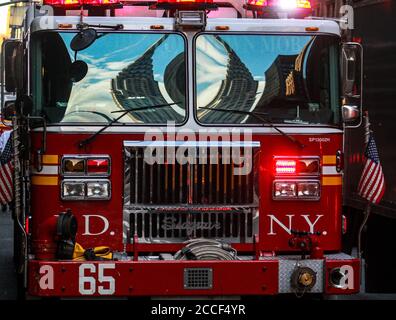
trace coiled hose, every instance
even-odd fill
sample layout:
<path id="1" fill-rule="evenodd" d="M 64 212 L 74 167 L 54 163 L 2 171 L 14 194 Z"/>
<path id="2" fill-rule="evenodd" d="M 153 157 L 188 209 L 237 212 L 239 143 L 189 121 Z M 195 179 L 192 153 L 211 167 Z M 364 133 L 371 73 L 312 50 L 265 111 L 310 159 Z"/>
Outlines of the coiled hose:
<path id="1" fill-rule="evenodd" d="M 186 242 L 186 246 L 177 252 L 174 256 L 174 260 L 238 260 L 237 254 L 236 250 L 232 248 L 230 244 L 220 242 L 215 240 L 207 239 L 194 239 Z"/>

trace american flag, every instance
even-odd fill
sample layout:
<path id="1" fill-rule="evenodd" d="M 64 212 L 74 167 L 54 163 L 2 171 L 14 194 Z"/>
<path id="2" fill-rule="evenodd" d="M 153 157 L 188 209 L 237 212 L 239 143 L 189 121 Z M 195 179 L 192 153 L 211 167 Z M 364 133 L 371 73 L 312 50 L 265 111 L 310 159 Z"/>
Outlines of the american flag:
<path id="1" fill-rule="evenodd" d="M 380 202 L 382 198 L 385 191 L 385 183 L 384 176 L 377 149 L 375 141 L 372 133 L 370 131 L 365 153 L 366 160 L 362 174 L 359 182 L 358 189 L 358 194 L 372 203 L 376 204 Z"/>
<path id="2" fill-rule="evenodd" d="M 13 198 L 13 174 L 12 151 L 12 134 L 10 134 L 3 150 L 0 156 L 0 204 L 5 205 L 11 202 Z"/>

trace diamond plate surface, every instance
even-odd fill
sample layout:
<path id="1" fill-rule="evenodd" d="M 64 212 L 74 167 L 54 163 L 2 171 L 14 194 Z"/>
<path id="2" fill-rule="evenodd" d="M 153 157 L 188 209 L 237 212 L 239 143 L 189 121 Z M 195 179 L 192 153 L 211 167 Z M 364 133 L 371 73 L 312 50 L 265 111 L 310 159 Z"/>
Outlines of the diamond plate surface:
<path id="1" fill-rule="evenodd" d="M 295 291 L 291 286 L 291 276 L 297 265 L 301 267 L 307 267 L 312 269 L 316 274 L 317 281 L 313 288 L 309 292 L 319 293 L 323 291 L 323 281 L 324 265 L 323 260 L 303 260 L 295 259 L 291 260 L 279 259 L 279 293 L 290 293 Z"/>

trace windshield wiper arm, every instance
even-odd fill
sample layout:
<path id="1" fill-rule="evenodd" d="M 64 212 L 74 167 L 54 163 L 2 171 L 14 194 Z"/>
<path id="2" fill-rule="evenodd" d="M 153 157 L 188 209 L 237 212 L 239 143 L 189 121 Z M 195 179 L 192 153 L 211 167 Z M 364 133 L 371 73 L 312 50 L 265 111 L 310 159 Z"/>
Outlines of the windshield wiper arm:
<path id="1" fill-rule="evenodd" d="M 130 109 L 121 110 L 113 111 L 112 113 L 120 112 L 122 113 L 119 117 L 115 118 L 107 124 L 102 128 L 93 134 L 89 137 L 79 142 L 79 147 L 81 148 L 85 146 L 91 142 L 101 133 L 111 126 L 116 122 L 123 117 L 128 113 L 132 111 L 138 111 L 150 109 L 155 108 L 169 107 L 169 106 L 178 104 L 180 102 L 173 102 L 175 103 L 170 103 L 155 105 L 148 106 Z"/>
<path id="2" fill-rule="evenodd" d="M 94 24 L 89 24 L 82 22 L 84 23 L 80 23 L 76 25 L 77 29 L 85 29 L 90 27 L 93 28 L 97 28 L 102 29 L 100 28 L 107 29 L 121 30 L 124 28 L 123 24 L 110 25 Z"/>
<path id="3" fill-rule="evenodd" d="M 257 112 L 252 111 L 236 110 L 231 109 L 215 108 L 201 107 L 198 109 L 212 110 L 216 111 L 233 113 L 250 115 L 259 120 L 267 124 L 281 134 L 297 145 L 301 148 L 305 148 L 305 145 L 301 143 L 301 142 L 285 132 L 272 123 L 271 121 L 264 118 L 263 116 L 267 115 L 267 113 Z"/>

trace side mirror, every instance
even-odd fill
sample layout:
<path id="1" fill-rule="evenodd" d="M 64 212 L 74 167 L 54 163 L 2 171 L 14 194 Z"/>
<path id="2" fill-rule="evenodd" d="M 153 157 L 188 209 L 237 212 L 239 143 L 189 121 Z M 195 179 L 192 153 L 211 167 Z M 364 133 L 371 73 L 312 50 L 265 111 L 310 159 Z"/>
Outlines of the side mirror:
<path id="1" fill-rule="evenodd" d="M 343 104 L 342 109 L 342 114 L 344 122 L 347 122 L 349 127 L 358 127 L 361 123 L 362 98 L 363 92 L 362 88 L 363 78 L 363 49 L 360 43 L 349 42 L 343 44 L 341 50 L 341 57 L 340 61 L 341 65 L 342 91 Z"/>
<path id="2" fill-rule="evenodd" d="M 360 107 L 353 105 L 343 105 L 342 108 L 342 115 L 343 121 L 349 123 L 358 120 L 360 117 Z"/>
<path id="3" fill-rule="evenodd" d="M 4 68 L 4 80 L 5 90 L 8 92 L 15 92 L 22 88 L 24 83 L 23 81 L 24 77 L 23 66 L 24 66 L 23 59 L 23 43 L 18 40 L 8 40 L 3 43 L 2 54 L 3 55 L 2 60 Z"/>

